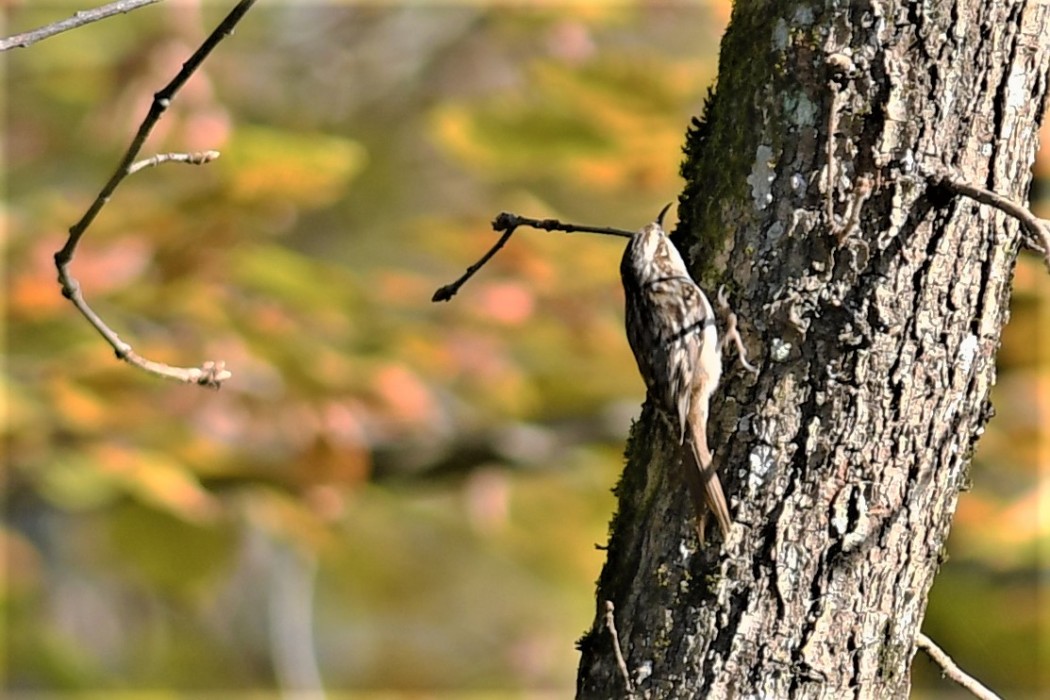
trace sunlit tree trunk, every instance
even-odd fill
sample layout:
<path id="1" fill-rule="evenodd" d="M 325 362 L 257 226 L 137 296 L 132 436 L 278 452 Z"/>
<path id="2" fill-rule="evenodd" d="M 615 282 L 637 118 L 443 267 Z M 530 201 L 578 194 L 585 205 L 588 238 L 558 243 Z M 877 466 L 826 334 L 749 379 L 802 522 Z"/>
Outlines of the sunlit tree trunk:
<path id="1" fill-rule="evenodd" d="M 708 292 L 726 282 L 759 376 L 749 375 L 727 356 L 725 380 L 713 399 L 709 433 L 736 525 L 725 543 L 711 527 L 707 545 L 699 548 L 689 520 L 689 501 L 677 467 L 675 442 L 648 404 L 633 430 L 592 628 L 580 641 L 579 698 L 652 697 L 907 698 L 915 644 L 960 491 L 967 488 L 970 454 L 990 413 L 988 399 L 1022 231 L 1002 213 L 934 186 L 926 175 L 946 169 L 959 179 L 1025 201 L 1039 122 L 1045 110 L 1050 49 L 1050 7 L 1036 0 L 951 0 L 940 3 L 868 2 L 843 3 L 737 2 L 722 48 L 718 86 L 688 139 L 676 240 Z M 617 661 L 609 622 L 615 623 L 624 663 Z"/>

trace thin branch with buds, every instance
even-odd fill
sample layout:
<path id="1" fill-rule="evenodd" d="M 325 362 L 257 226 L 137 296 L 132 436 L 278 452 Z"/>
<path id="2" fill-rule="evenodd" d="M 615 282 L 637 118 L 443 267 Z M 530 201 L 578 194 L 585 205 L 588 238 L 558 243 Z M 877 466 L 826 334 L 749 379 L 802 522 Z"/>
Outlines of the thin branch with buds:
<path id="1" fill-rule="evenodd" d="M 940 666 L 945 676 L 949 678 L 967 690 L 981 700 L 1002 700 L 999 696 L 964 671 L 942 650 L 928 637 L 920 631 L 916 638 L 916 646 L 924 651 L 934 663 Z"/>
<path id="2" fill-rule="evenodd" d="M 138 8 L 159 2 L 161 0 L 119 0 L 96 8 L 76 12 L 72 17 L 29 31 L 17 34 L 0 40 L 0 52 L 6 51 L 13 48 L 25 48 L 39 41 L 53 36 L 117 14 L 126 13 Z"/>
<path id="3" fill-rule="evenodd" d="M 118 186 L 127 176 L 139 170 L 166 162 L 182 162 L 192 164 L 202 164 L 212 161 L 217 154 L 213 151 L 193 154 L 163 154 L 140 161 L 136 159 L 146 139 L 177 93 L 221 41 L 232 33 L 235 26 L 251 7 L 256 0 L 241 0 L 185 63 L 173 79 L 156 94 L 148 112 L 116 170 L 79 221 L 70 227 L 67 242 L 54 256 L 62 293 L 114 349 L 117 358 L 157 376 L 217 388 L 231 375 L 221 362 L 208 361 L 198 368 L 174 367 L 151 361 L 137 354 L 92 310 L 83 297 L 79 282 L 68 272 L 79 241 Z"/>
<path id="4" fill-rule="evenodd" d="M 582 232 L 616 236 L 630 238 L 634 233 L 622 229 L 607 227 L 596 227 L 564 223 L 554 219 L 536 219 L 503 212 L 492 221 L 492 229 L 503 234 L 497 242 L 475 263 L 468 267 L 465 273 L 455 281 L 439 288 L 432 297 L 432 302 L 449 301 L 470 278 L 477 272 L 506 244 L 510 237 L 520 225 L 551 232 L 556 231 L 568 233 Z"/>
<path id="5" fill-rule="evenodd" d="M 158 154 L 148 158 L 140 160 L 132 164 L 128 170 L 128 175 L 133 174 L 143 169 L 156 166 L 167 162 L 172 162 L 196 165 L 201 165 L 206 164 L 216 159 L 220 156 L 220 152 L 213 150 L 208 151 L 185 153 L 168 153 Z"/>
<path id="6" fill-rule="evenodd" d="M 615 236 L 629 238 L 634 235 L 634 232 L 612 227 L 601 227 L 564 223 L 556 219 L 536 219 L 503 212 L 497 216 L 493 223 L 493 228 L 498 231 L 512 229 L 522 225 L 537 229 L 551 232 L 556 231 L 571 233 L 581 232 Z"/>

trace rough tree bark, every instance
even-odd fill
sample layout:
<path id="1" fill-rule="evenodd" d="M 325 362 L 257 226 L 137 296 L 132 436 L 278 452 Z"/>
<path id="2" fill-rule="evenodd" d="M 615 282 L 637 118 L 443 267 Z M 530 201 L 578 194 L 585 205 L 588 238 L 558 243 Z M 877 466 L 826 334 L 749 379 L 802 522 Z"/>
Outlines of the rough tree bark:
<path id="1" fill-rule="evenodd" d="M 934 187 L 924 174 L 946 168 L 961 179 L 1023 201 L 1029 186 L 1038 123 L 1045 111 L 1050 50 L 1050 6 L 1037 0 L 960 0 L 930 3 L 873 0 L 816 5 L 797 1 L 737 2 L 723 42 L 718 87 L 688 138 L 676 241 L 710 291 L 723 267 L 759 377 L 752 377 L 726 358 L 727 376 L 713 399 L 709 431 L 736 524 L 725 544 L 715 535 L 700 549 L 689 523 L 689 505 L 675 461 L 675 441 L 648 403 L 633 430 L 592 629 L 580 640 L 579 698 L 652 697 L 907 698 L 914 645 L 960 491 L 967 487 L 970 453 L 989 415 L 988 395 L 1021 237 L 1018 224 L 997 211 Z M 624 664 L 617 663 L 605 602 L 611 600 Z"/>

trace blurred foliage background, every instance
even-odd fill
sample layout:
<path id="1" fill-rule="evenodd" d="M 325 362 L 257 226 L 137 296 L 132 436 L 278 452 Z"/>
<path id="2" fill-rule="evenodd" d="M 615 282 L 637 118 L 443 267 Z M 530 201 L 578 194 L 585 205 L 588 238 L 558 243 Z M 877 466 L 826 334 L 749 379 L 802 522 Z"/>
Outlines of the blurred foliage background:
<path id="1" fill-rule="evenodd" d="M 573 693 L 577 656 L 572 643 L 594 619 L 593 583 L 600 569 L 625 436 L 644 394 L 623 335 L 617 240 L 524 231 L 448 305 L 428 301 L 494 241 L 488 221 L 501 210 L 633 229 L 677 197 L 684 129 L 716 75 L 718 40 L 728 18 L 729 2 L 536 5 L 259 4 L 178 96 L 142 153 L 218 149 L 223 157 L 208 166 L 165 165 L 130 177 L 88 232 L 72 265 L 89 301 L 139 353 L 180 366 L 223 359 L 235 375 L 219 392 L 162 382 L 121 364 L 59 293 L 51 257 L 114 168 L 153 98 L 233 3 L 177 1 L 143 8 L 6 54 L 4 245 L 7 313 L 4 368 L 3 687 L 10 691 L 275 691 L 326 687 L 338 693 L 565 697 Z M 1001 352 L 995 417 L 984 435 L 924 629 L 980 679 L 1016 697 L 1050 687 L 1050 612 L 1041 583 L 1048 543 L 1048 440 L 1050 279 L 1034 256 L 1018 264 L 1012 318 Z M 69 16 L 81 5 L 4 2 L 8 35 Z M 920 654 L 916 695 L 952 692 Z M 1043 149 L 1034 207 L 1045 218 L 1050 156 Z"/>

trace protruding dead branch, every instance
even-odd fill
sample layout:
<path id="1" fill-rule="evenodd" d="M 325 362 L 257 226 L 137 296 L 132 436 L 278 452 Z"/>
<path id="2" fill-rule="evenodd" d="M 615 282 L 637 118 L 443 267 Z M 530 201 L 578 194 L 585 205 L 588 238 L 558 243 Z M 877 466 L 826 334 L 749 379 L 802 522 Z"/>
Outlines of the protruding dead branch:
<path id="1" fill-rule="evenodd" d="M 615 622 L 614 615 L 614 606 L 612 602 L 607 600 L 605 603 L 605 608 L 604 623 L 612 639 L 614 652 L 618 668 L 623 679 L 628 697 L 634 697 L 634 688 L 625 659 L 623 655 Z"/>
<path id="2" fill-rule="evenodd" d="M 920 631 L 916 638 L 916 645 L 926 653 L 933 662 L 940 666 L 945 676 L 957 683 L 981 700 L 1002 700 L 999 696 L 964 671 L 942 650 L 928 637 Z"/>
<path id="3" fill-rule="evenodd" d="M 956 194 L 969 197 L 983 204 L 991 206 L 1020 221 L 1029 235 L 1029 246 L 1041 254 L 1048 269 L 1050 269 L 1050 222 L 1037 217 L 1026 207 L 1006 197 L 986 189 L 966 183 L 943 171 L 928 172 L 928 177 L 931 183 L 944 188 Z"/>

